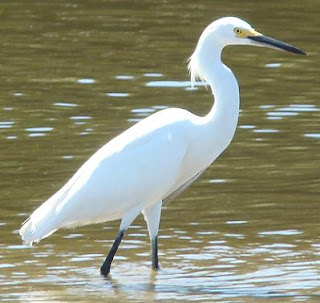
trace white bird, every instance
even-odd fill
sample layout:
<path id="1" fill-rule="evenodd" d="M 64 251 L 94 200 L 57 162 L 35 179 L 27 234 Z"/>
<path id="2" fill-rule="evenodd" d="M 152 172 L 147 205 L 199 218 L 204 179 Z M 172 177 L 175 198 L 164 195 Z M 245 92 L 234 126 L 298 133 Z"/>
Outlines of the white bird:
<path id="1" fill-rule="evenodd" d="M 30 244 L 38 242 L 61 228 L 68 228 L 95 223 L 121 219 L 119 232 L 110 251 L 101 268 L 101 275 L 108 275 L 115 254 L 124 234 L 136 217 L 142 213 L 147 223 L 152 249 L 152 269 L 158 269 L 157 240 L 162 204 L 174 197 L 187 187 L 225 150 L 232 140 L 237 126 L 239 111 L 239 90 L 237 81 L 231 70 L 221 62 L 221 52 L 227 45 L 252 45 L 280 49 L 299 54 L 306 53 L 290 45 L 262 35 L 243 20 L 233 17 L 225 17 L 213 22 L 205 28 L 189 61 L 189 68 L 192 83 L 197 79 L 205 82 L 210 86 L 215 99 L 214 105 L 208 114 L 202 117 L 193 114 L 186 110 L 177 108 L 169 108 L 150 115 L 107 143 L 88 159 L 65 185 L 31 214 L 20 229 L 20 234 L 24 242 Z"/>

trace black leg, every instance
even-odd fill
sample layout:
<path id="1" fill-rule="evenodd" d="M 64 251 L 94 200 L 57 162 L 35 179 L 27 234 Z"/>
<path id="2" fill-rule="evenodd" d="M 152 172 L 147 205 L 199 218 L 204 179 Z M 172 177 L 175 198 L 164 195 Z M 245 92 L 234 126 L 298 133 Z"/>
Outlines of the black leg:
<path id="1" fill-rule="evenodd" d="M 158 250 L 157 235 L 155 238 L 151 240 L 152 250 L 152 267 L 154 270 L 158 270 L 159 269 L 158 258 Z"/>
<path id="2" fill-rule="evenodd" d="M 111 264 L 119 246 L 122 239 L 124 235 L 124 231 L 119 231 L 118 235 L 117 236 L 109 253 L 100 269 L 101 275 L 107 276 L 109 274 L 111 266 Z"/>

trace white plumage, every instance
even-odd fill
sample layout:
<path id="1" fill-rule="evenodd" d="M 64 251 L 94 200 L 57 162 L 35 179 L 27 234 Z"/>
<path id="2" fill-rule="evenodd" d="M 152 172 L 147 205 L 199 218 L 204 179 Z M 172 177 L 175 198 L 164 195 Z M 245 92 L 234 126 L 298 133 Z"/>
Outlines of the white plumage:
<path id="1" fill-rule="evenodd" d="M 237 81 L 230 69 L 221 62 L 221 52 L 226 45 L 235 44 L 245 44 L 280 48 L 293 52 L 300 51 L 291 46 L 264 36 L 253 30 L 249 24 L 237 18 L 227 17 L 211 23 L 203 32 L 189 63 L 189 68 L 192 81 L 199 79 L 210 85 L 216 101 L 210 112 L 204 117 L 197 116 L 185 110 L 176 108 L 165 109 L 150 116 L 133 126 L 109 142 L 91 156 L 67 183 L 61 189 L 38 208 L 24 223 L 20 230 L 20 234 L 24 242 L 32 244 L 48 236 L 60 228 L 76 226 L 121 219 L 120 232 L 110 253 L 101 270 L 104 275 L 109 272 L 112 259 L 125 231 L 139 213 L 143 213 L 148 225 L 149 234 L 153 244 L 153 267 L 158 268 L 156 239 L 158 232 L 162 202 L 171 198 L 193 182 L 223 151 L 230 144 L 236 129 L 239 110 L 239 93 Z"/>
<path id="2" fill-rule="evenodd" d="M 61 189 L 34 212 L 21 229 L 21 234 L 25 242 L 30 243 L 39 241 L 61 227 L 70 227 L 125 218 L 131 221 L 143 210 L 168 196 L 204 168 L 208 166 L 218 154 L 210 152 L 210 146 L 206 147 L 202 142 L 207 140 L 203 136 L 206 132 L 206 124 L 201 123 L 201 119 L 182 109 L 171 108 L 159 112 L 143 120 L 112 140 L 95 153 Z M 211 137 L 214 145 L 214 133 Z"/>

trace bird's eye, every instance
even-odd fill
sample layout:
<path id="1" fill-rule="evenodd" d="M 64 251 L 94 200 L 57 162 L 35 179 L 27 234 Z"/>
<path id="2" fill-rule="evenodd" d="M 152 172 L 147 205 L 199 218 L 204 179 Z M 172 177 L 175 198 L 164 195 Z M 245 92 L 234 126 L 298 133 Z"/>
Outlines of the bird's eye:
<path id="1" fill-rule="evenodd" d="M 235 28 L 234 31 L 237 35 L 240 35 L 242 33 L 242 29 L 239 28 Z"/>

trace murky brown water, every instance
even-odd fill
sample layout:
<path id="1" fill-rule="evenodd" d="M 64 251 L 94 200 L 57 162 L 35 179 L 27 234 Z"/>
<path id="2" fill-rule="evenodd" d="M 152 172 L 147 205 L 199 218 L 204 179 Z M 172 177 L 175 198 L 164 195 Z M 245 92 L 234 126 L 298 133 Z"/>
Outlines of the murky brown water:
<path id="1" fill-rule="evenodd" d="M 268 1 L 262 2 L 212 1 L 19 1 L 1 1 L 1 51 L 0 132 L 1 152 L 0 223 L 0 301 L 88 302 L 128 300 L 150 302 L 157 300 L 172 301 L 266 301 L 272 298 L 274 302 L 293 301 L 319 302 L 320 298 L 319 149 L 320 140 L 319 119 L 320 114 L 318 77 L 319 69 L 318 35 L 320 6 L 318 1 Z M 163 212 L 159 241 L 161 269 L 156 275 L 150 271 L 149 243 L 146 226 L 141 218 L 137 219 L 123 242 L 114 263 L 110 280 L 101 279 L 98 270 L 117 232 L 118 222 L 58 232 L 31 249 L 22 245 L 17 232 L 22 221 L 44 200 L 57 190 L 94 151 L 111 138 L 140 119 L 159 109 L 169 106 L 180 106 L 199 114 L 209 111 L 211 99 L 204 88 L 190 92 L 185 61 L 191 53 L 202 30 L 209 22 L 223 15 L 236 15 L 250 21 L 259 31 L 294 44 L 309 52 L 309 57 L 300 57 L 270 50 L 242 47 L 228 48 L 223 56 L 235 73 L 241 86 L 242 110 L 236 137 L 229 148 L 191 189 L 166 207 Z"/>

